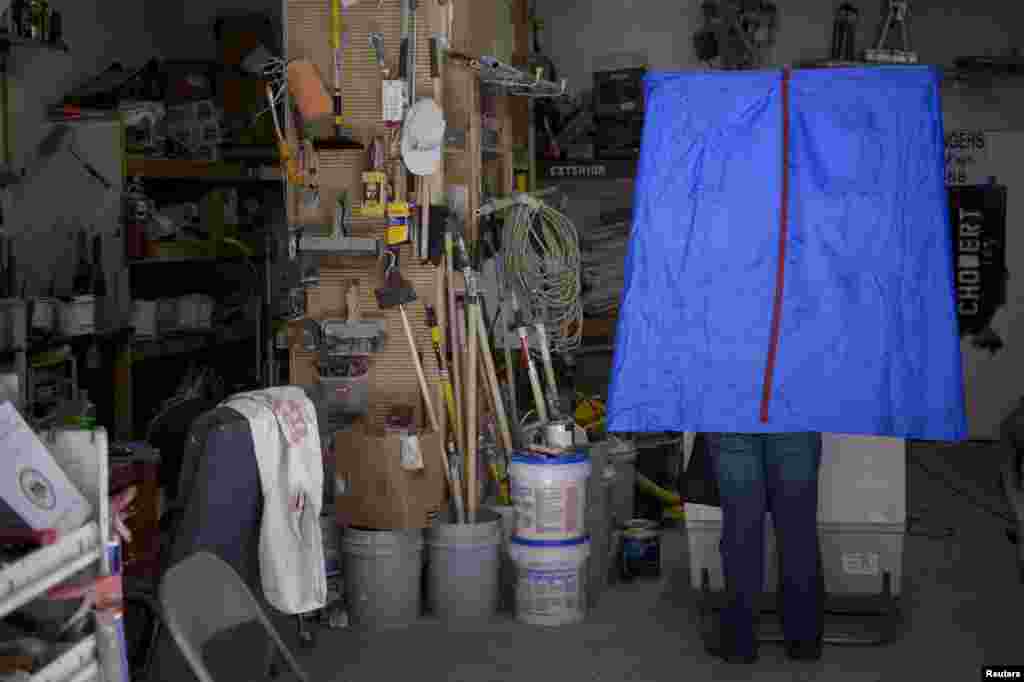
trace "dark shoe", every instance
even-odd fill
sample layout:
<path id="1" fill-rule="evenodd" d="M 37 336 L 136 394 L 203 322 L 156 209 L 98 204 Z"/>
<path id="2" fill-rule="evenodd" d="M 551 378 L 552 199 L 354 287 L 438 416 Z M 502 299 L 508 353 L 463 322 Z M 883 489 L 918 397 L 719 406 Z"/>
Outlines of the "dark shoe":
<path id="1" fill-rule="evenodd" d="M 738 655 L 719 643 L 705 643 L 705 651 L 712 656 L 718 658 L 727 663 L 736 664 L 752 664 L 758 662 L 758 657 L 757 652 L 745 655 Z"/>
<path id="2" fill-rule="evenodd" d="M 799 661 L 817 661 L 821 659 L 823 648 L 821 642 L 815 641 L 802 641 L 800 642 L 787 642 L 785 646 L 787 656 L 790 660 Z"/>

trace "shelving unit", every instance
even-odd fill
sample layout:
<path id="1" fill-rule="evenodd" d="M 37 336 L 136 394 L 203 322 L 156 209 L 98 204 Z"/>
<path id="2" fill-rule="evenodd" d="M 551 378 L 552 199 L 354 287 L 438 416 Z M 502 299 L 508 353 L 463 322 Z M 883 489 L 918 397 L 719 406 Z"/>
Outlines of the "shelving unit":
<path id="1" fill-rule="evenodd" d="M 107 543 L 107 530 L 110 526 L 107 439 L 105 431 L 99 428 L 93 441 L 96 445 L 93 453 L 97 458 L 95 469 L 97 478 L 95 519 L 73 532 L 61 537 L 54 543 L 34 551 L 13 564 L 0 568 L 0 618 L 5 617 L 87 568 L 98 565 L 100 575 L 109 575 L 110 569 L 105 550 Z M 119 642 L 101 642 L 101 630 L 81 640 L 31 677 L 31 682 L 105 682 L 101 664 L 101 651 L 118 651 Z"/>
<path id="2" fill-rule="evenodd" d="M 246 163 L 233 161 L 208 161 L 184 159 L 162 159 L 135 157 L 129 157 L 126 161 L 126 172 L 129 177 L 139 177 L 146 179 L 187 180 L 216 183 L 245 183 L 254 182 L 277 183 L 281 182 L 280 170 L 275 166 L 258 166 L 254 167 Z"/>

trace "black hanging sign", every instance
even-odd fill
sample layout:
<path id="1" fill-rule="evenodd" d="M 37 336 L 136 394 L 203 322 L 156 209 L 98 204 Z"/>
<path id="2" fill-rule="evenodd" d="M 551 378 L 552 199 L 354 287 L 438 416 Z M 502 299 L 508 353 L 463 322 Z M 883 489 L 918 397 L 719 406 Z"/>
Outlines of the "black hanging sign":
<path id="1" fill-rule="evenodd" d="M 1006 272 L 1005 252 L 1007 187 L 996 185 L 974 185 L 949 187 L 957 309 L 961 336 L 991 334 L 989 327 L 995 313 L 1006 301 Z"/>

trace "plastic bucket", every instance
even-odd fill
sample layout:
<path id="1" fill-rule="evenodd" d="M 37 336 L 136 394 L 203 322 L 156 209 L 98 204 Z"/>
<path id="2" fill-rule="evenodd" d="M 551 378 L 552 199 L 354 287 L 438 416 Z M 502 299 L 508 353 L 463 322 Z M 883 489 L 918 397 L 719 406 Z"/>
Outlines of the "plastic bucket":
<path id="1" fill-rule="evenodd" d="M 346 598 L 353 625 L 364 629 L 378 630 L 412 625 L 419 618 L 421 599 L 421 584 L 423 542 L 421 531 L 378 531 L 346 528 L 342 540 L 342 559 Z"/>
<path id="2" fill-rule="evenodd" d="M 516 567 L 509 553 L 509 547 L 515 528 L 515 507 L 508 505 L 488 504 L 484 508 L 499 515 L 502 527 L 502 539 L 500 549 L 499 590 L 499 611 L 513 612 L 515 608 Z"/>
<path id="3" fill-rule="evenodd" d="M 582 622 L 585 615 L 586 605 L 586 561 L 590 553 L 590 542 L 588 538 L 573 540 L 547 542 L 513 538 L 510 547 L 510 553 L 517 566 L 516 612 L 518 621 L 532 625 L 557 626 Z"/>
<path id="4" fill-rule="evenodd" d="M 477 513 L 477 523 L 467 524 L 440 523 L 426 530 L 426 542 L 428 557 L 427 602 L 430 611 L 443 621 L 481 621 L 493 617 L 498 610 L 499 596 L 500 546 L 502 542 L 501 516 L 484 508 Z"/>
<path id="5" fill-rule="evenodd" d="M 550 457 L 521 453 L 514 453 L 510 469 L 512 500 L 516 510 L 516 536 L 522 539 L 544 541 L 578 540 L 586 534 L 586 503 L 588 479 L 591 472 L 591 462 L 585 453 L 576 452 L 562 456 Z"/>
<path id="6" fill-rule="evenodd" d="M 625 524 L 622 533 L 622 543 L 621 574 L 622 579 L 627 581 L 639 578 L 659 578 L 661 573 L 660 558 L 661 533 L 657 523 L 643 519 L 635 519 Z"/>

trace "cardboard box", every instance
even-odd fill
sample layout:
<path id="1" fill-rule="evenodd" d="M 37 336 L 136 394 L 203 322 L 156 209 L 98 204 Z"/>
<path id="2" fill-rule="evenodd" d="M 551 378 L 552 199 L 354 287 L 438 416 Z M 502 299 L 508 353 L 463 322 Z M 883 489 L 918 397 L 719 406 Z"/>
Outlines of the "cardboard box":
<path id="1" fill-rule="evenodd" d="M 425 468 L 418 471 L 405 470 L 401 464 L 401 434 L 385 431 L 379 409 L 371 410 L 371 416 L 357 421 L 350 430 L 338 432 L 335 438 L 336 478 L 335 508 L 339 525 L 385 530 L 427 528 L 446 505 L 445 479 L 442 456 L 442 443 L 440 434 L 421 428 L 417 436 Z"/>

